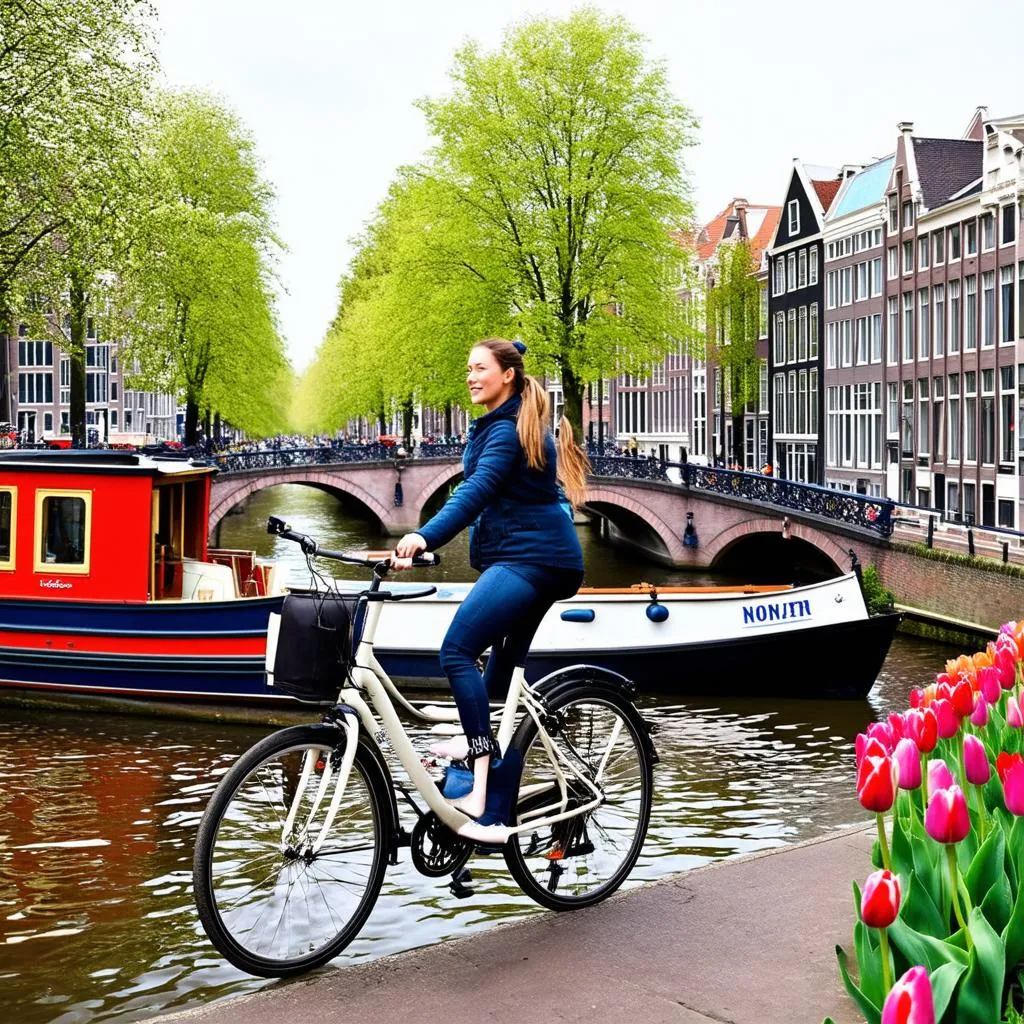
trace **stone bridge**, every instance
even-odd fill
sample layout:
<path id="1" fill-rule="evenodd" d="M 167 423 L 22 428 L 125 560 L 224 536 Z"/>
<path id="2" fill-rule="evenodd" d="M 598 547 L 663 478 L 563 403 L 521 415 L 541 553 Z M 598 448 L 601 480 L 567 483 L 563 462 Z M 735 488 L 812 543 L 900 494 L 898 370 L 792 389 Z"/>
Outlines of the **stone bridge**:
<path id="1" fill-rule="evenodd" d="M 814 550 L 823 569 L 849 568 L 851 547 L 863 561 L 875 561 L 871 551 L 887 542 L 869 529 L 837 523 L 812 514 L 782 510 L 752 499 L 727 497 L 667 481 L 616 477 L 592 476 L 589 481 L 585 511 L 605 521 L 604 529 L 614 540 L 642 551 L 646 556 L 673 566 L 697 569 L 719 569 L 725 560 L 743 559 L 741 549 L 761 540 L 790 540 Z M 461 461 L 453 458 L 420 459 L 269 466 L 265 468 L 237 469 L 216 476 L 211 493 L 210 533 L 225 515 L 256 491 L 282 484 L 300 484 L 358 501 L 377 520 L 385 533 L 396 536 L 414 529 L 423 522 L 423 510 L 437 493 L 462 475 Z M 684 541 L 689 512 L 699 544 L 689 547 Z M 400 485 L 401 503 L 397 502 L 396 485 Z"/>
<path id="2" fill-rule="evenodd" d="M 378 520 L 384 533 L 400 536 L 421 524 L 423 509 L 431 497 L 462 474 L 462 459 L 444 458 L 423 459 L 288 465 L 273 465 L 268 468 L 236 469 L 216 476 L 212 484 L 209 526 L 211 534 L 224 516 L 256 491 L 282 484 L 297 484 L 318 488 L 339 497 L 346 496 L 359 502 Z"/>

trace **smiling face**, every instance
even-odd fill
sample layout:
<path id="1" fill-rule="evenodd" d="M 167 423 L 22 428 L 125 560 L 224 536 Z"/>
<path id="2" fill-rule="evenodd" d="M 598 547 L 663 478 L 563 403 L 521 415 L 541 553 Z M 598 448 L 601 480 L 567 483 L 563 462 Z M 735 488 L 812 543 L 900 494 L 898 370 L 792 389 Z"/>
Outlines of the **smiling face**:
<path id="1" fill-rule="evenodd" d="M 475 346 L 469 354 L 467 370 L 467 382 L 472 404 L 483 404 L 489 413 L 511 398 L 514 392 L 515 371 L 511 368 L 503 370 L 492 352 L 487 347 Z"/>

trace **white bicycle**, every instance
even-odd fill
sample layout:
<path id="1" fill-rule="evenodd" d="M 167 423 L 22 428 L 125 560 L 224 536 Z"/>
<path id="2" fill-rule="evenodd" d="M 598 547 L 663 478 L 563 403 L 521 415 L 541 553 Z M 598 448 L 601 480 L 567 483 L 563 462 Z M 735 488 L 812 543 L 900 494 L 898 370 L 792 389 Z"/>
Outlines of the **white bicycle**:
<path id="1" fill-rule="evenodd" d="M 451 731 L 459 718 L 454 705 L 414 707 L 400 693 L 375 658 L 373 644 L 383 602 L 432 595 L 434 587 L 396 593 L 380 589 L 390 567 L 387 561 L 319 549 L 315 542 L 272 517 L 267 530 L 300 543 L 307 554 L 371 567 L 372 581 L 350 607 L 351 655 L 338 666 L 337 694 L 319 724 L 298 725 L 275 732 L 245 752 L 219 782 L 198 827 L 193 864 L 194 895 L 201 922 L 215 947 L 237 968 L 257 976 L 284 977 L 308 971 L 333 959 L 359 932 L 379 895 L 387 865 L 397 863 L 399 850 L 408 845 L 415 868 L 428 877 L 450 875 L 454 895 L 470 895 L 466 865 L 476 846 L 455 833 L 469 819 L 445 799 L 406 732 L 395 706 L 415 720 Z M 553 911 L 590 907 L 613 893 L 627 877 L 641 852 L 650 820 L 655 753 L 648 725 L 633 703 L 634 684 L 620 675 L 598 667 L 577 664 L 529 685 L 521 667 L 515 670 L 498 721 L 497 741 L 503 753 L 512 748 L 523 757 L 523 773 L 512 823 L 504 829 L 502 852 L 512 876 L 527 896 Z M 416 824 L 408 832 L 399 820 L 399 794 L 416 813 Z M 405 777 L 397 783 L 381 745 L 386 740 Z M 414 564 L 437 565 L 437 556 L 423 555 Z"/>

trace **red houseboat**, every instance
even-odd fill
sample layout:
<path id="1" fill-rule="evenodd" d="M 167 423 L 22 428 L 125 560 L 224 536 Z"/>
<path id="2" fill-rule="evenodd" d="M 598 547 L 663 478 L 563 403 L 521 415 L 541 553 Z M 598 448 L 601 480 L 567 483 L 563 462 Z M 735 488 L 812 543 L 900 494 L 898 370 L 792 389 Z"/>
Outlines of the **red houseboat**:
<path id="1" fill-rule="evenodd" d="M 0 450 L 0 688 L 177 701 L 286 703 L 266 687 L 264 668 L 268 615 L 279 610 L 284 596 L 273 566 L 258 561 L 252 552 L 208 548 L 207 538 L 211 469 L 180 458 L 149 457 L 125 451 L 84 451 Z"/>

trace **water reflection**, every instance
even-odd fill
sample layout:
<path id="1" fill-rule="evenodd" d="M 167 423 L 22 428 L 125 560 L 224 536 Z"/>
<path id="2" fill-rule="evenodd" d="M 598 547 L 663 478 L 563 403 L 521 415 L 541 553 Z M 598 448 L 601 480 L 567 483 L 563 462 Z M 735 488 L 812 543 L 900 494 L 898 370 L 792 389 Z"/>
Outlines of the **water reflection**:
<path id="1" fill-rule="evenodd" d="M 0 1010 L 21 1024 L 127 1021 L 204 1003 L 271 984 L 242 975 L 215 955 L 197 921 L 190 891 L 190 864 L 196 823 L 219 774 L 266 730 L 249 727 L 17 710 L 5 712 L 0 730 Z M 932 645 L 899 637 L 868 702 L 841 702 L 644 698 L 643 711 L 657 723 L 656 797 L 650 835 L 630 885 L 723 857 L 763 849 L 865 820 L 852 789 L 852 739 L 870 719 L 902 706 L 909 688 L 934 674 L 948 653 Z M 411 948 L 536 912 L 511 882 L 500 855 L 473 860 L 475 897 L 456 901 L 443 883 L 418 876 L 404 852 L 401 864 L 389 869 L 381 899 L 356 942 L 327 970 Z M 297 506 L 286 510 L 293 525 L 339 547 L 366 544 L 365 525 L 336 514 L 317 492 L 302 492 Z M 618 552 L 588 548 L 589 575 L 594 583 L 620 583 L 640 575 L 661 582 L 678 577 L 669 570 L 637 565 Z M 225 532 L 221 543 L 273 552 L 274 539 L 260 532 L 260 509 L 250 520 L 228 520 L 247 530 L 245 537 Z M 457 553 L 445 561 L 445 578 L 470 578 Z M 270 510 L 283 506 L 278 494 Z M 281 551 L 294 559 L 294 546 Z"/>

